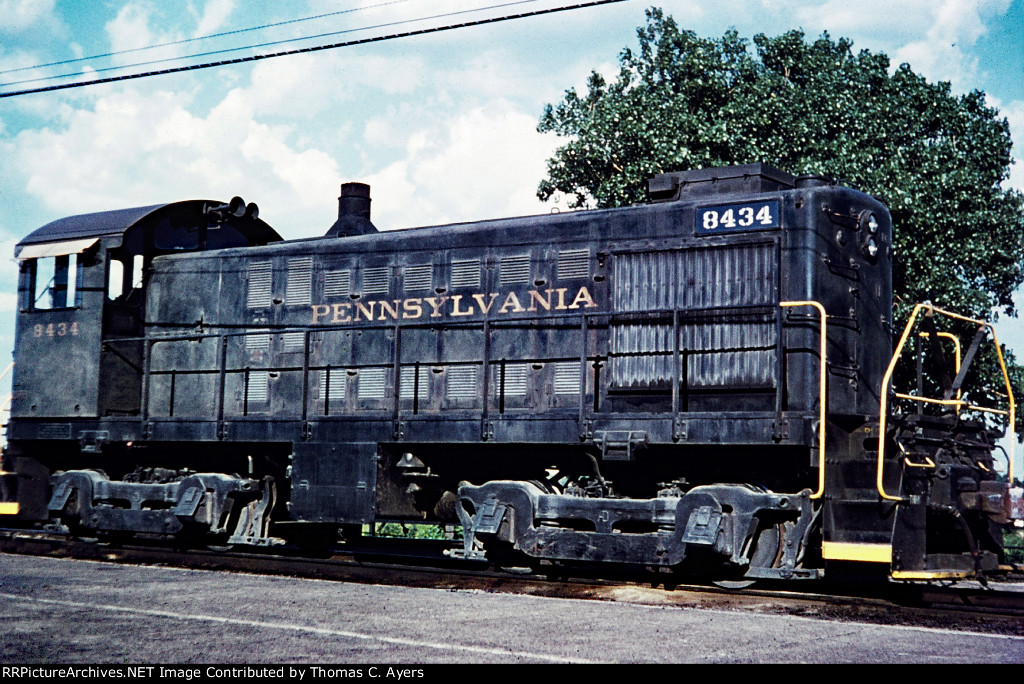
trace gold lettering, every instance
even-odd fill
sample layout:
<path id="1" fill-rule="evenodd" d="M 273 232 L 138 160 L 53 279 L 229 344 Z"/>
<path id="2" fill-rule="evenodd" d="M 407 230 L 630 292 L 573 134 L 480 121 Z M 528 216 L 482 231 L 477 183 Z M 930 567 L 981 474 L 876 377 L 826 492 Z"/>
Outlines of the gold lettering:
<path id="1" fill-rule="evenodd" d="M 377 301 L 369 301 L 369 308 L 361 302 L 356 302 L 355 305 L 356 308 L 355 321 L 360 321 L 360 313 L 363 313 L 368 321 L 372 321 L 374 318 L 374 312 Z"/>
<path id="2" fill-rule="evenodd" d="M 385 311 L 387 311 L 393 319 L 397 320 L 399 317 L 399 309 L 400 307 L 399 300 L 393 300 L 394 304 L 393 308 L 388 301 L 382 300 L 379 303 L 381 307 L 380 315 L 378 320 L 386 320 Z"/>
<path id="3" fill-rule="evenodd" d="M 431 307 L 433 311 L 430 315 L 430 317 L 441 317 L 440 308 L 449 298 L 448 296 L 442 296 L 438 298 L 429 297 L 424 299 Z"/>
<path id="4" fill-rule="evenodd" d="M 453 295 L 452 298 L 453 307 L 452 310 L 452 316 L 468 316 L 474 314 L 474 310 L 471 306 L 468 311 L 464 311 L 460 310 L 460 302 L 463 295 Z"/>
<path id="5" fill-rule="evenodd" d="M 565 303 L 565 293 L 567 292 L 567 288 L 559 288 L 554 291 L 558 293 L 558 303 L 555 309 L 558 310 L 564 310 L 568 308 Z"/>
<path id="6" fill-rule="evenodd" d="M 351 308 L 351 303 L 337 303 L 333 305 L 333 314 L 332 323 L 346 323 L 352 320 L 351 316 L 348 312 Z M 346 312 L 344 316 L 342 312 Z"/>
<path id="7" fill-rule="evenodd" d="M 515 292 L 509 292 L 498 312 L 499 313 L 507 313 L 507 310 L 511 307 L 512 312 L 522 312 L 526 310 L 521 304 Z"/>
<path id="8" fill-rule="evenodd" d="M 595 308 L 598 306 L 591 296 L 589 292 L 585 286 L 582 286 L 571 304 L 566 308 L 573 309 L 580 308 L 580 302 L 585 302 L 584 307 L 587 308 Z"/>
<path id="9" fill-rule="evenodd" d="M 329 305 L 312 305 L 312 323 L 314 324 L 318 323 L 320 318 L 327 316 L 331 310 Z"/>
<path id="10" fill-rule="evenodd" d="M 421 317 L 423 313 L 422 302 L 421 298 L 416 298 L 412 299 L 406 299 L 403 303 L 403 318 L 408 319 L 413 319 Z"/>
<path id="11" fill-rule="evenodd" d="M 531 305 L 527 310 L 530 311 L 538 311 L 537 303 L 544 307 L 544 309 L 550 311 L 551 307 L 551 290 L 548 290 L 546 299 L 542 298 L 538 290 L 529 290 Z"/>
<path id="12" fill-rule="evenodd" d="M 490 293 L 489 295 L 490 299 L 485 303 L 483 294 L 473 294 L 472 296 L 479 306 L 483 314 L 487 314 L 492 306 L 495 299 L 498 295 L 498 293 Z"/>

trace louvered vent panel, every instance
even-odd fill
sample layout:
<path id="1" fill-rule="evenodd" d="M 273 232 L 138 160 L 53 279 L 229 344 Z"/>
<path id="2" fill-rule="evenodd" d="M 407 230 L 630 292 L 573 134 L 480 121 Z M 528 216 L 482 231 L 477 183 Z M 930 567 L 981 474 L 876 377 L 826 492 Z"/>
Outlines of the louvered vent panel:
<path id="1" fill-rule="evenodd" d="M 612 384 L 619 387 L 645 387 L 671 381 L 671 326 L 660 322 L 648 324 L 616 323 L 612 328 L 610 371 Z M 666 311 L 674 308 L 677 277 L 677 255 L 669 252 L 646 252 L 620 255 L 614 262 L 615 281 L 613 294 L 615 310 L 621 312 Z"/>
<path id="2" fill-rule="evenodd" d="M 566 279 L 588 278 L 590 270 L 590 253 L 588 249 L 572 250 L 560 251 L 558 255 L 558 280 Z"/>
<path id="3" fill-rule="evenodd" d="M 530 370 L 529 364 L 523 363 L 506 363 L 504 369 L 505 378 L 504 383 L 504 396 L 508 397 L 525 396 L 527 393 L 528 381 Z M 501 367 L 499 364 L 495 369 L 495 378 L 494 380 L 496 392 L 501 392 Z"/>
<path id="4" fill-rule="evenodd" d="M 266 351 L 270 349 L 270 337 L 269 333 L 258 333 L 254 334 L 249 334 L 245 336 L 245 349 L 252 351 L 261 350 Z"/>
<path id="5" fill-rule="evenodd" d="M 272 280 L 272 262 L 251 262 L 248 267 L 248 281 L 247 308 L 262 308 L 271 306 Z"/>
<path id="6" fill-rule="evenodd" d="M 371 268 L 366 268 L 363 272 L 362 294 L 376 294 L 387 293 L 389 289 L 389 267 L 375 267 Z"/>
<path id="7" fill-rule="evenodd" d="M 689 250 L 680 254 L 679 303 L 683 309 L 762 305 L 769 305 L 776 302 L 775 269 L 774 245 L 766 244 L 738 245 L 706 250 Z"/>
<path id="8" fill-rule="evenodd" d="M 500 261 L 499 272 L 500 284 L 525 284 L 530 283 L 531 272 L 530 265 L 530 254 L 524 254 L 522 255 L 513 255 L 502 257 Z"/>
<path id="9" fill-rule="evenodd" d="M 305 335 L 302 331 L 282 333 L 282 344 L 284 350 L 289 351 L 304 350 L 304 337 Z"/>
<path id="10" fill-rule="evenodd" d="M 422 265 L 406 266 L 404 273 L 404 287 L 405 291 L 429 290 L 432 286 L 433 265 L 429 264 Z"/>
<path id="11" fill-rule="evenodd" d="M 248 377 L 246 395 L 248 404 L 261 403 L 266 402 L 268 398 L 269 371 L 248 371 Z"/>
<path id="12" fill-rule="evenodd" d="M 351 274 L 350 270 L 346 269 L 345 270 L 329 271 L 324 274 L 324 297 L 345 297 L 349 295 L 351 291 Z"/>
<path id="13" fill-rule="evenodd" d="M 479 258 L 475 259 L 463 260 L 453 259 L 451 266 L 451 288 L 479 287 L 481 283 L 481 263 Z"/>
<path id="14" fill-rule="evenodd" d="M 347 394 L 347 372 L 343 369 L 325 369 L 320 371 L 320 385 L 321 399 L 325 394 L 329 397 L 330 401 L 345 401 Z M 328 384 L 328 372 L 330 373 L 329 378 Z"/>
<path id="15" fill-rule="evenodd" d="M 430 394 L 430 378 L 431 372 L 429 367 L 421 366 L 420 365 L 418 387 L 416 383 L 416 370 L 415 366 L 409 366 L 401 368 L 400 383 L 400 398 L 412 400 L 416 395 L 421 400 L 428 399 Z"/>
<path id="16" fill-rule="evenodd" d="M 469 366 L 458 366 L 448 368 L 445 373 L 447 380 L 446 398 L 451 399 L 473 399 L 478 395 L 477 384 L 478 368 Z"/>
<path id="17" fill-rule="evenodd" d="M 556 395 L 578 395 L 580 390 L 580 368 L 578 362 L 570 361 L 568 362 L 556 362 L 554 365 L 554 382 L 553 380 L 554 391 Z"/>
<path id="18" fill-rule="evenodd" d="M 715 324 L 700 324 L 688 325 L 681 328 L 681 347 L 689 351 L 687 383 L 694 387 L 739 386 L 774 386 L 776 365 L 776 332 L 774 323 L 750 322 L 723 322 Z"/>
<path id="19" fill-rule="evenodd" d="M 312 283 L 312 257 L 299 257 L 288 260 L 288 271 L 286 289 L 286 303 L 290 305 L 307 305 L 311 303 Z"/>
<path id="20" fill-rule="evenodd" d="M 358 371 L 358 399 L 386 399 L 386 384 L 387 368 L 365 368 Z"/>

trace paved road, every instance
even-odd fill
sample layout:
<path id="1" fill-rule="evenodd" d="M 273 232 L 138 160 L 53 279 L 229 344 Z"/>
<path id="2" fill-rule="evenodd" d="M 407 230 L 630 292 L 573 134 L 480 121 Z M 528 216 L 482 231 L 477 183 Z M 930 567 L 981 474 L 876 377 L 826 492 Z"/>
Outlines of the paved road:
<path id="1" fill-rule="evenodd" d="M 0 555 L 0 661 L 4 663 L 275 663 L 326 664 L 407 663 L 848 663 L 954 663 L 1024 663 L 1024 639 L 929 629 L 833 622 L 800 617 L 614 602 L 571 600 L 490 593 L 366 585 L 156 567 L 135 567 L 76 560 Z"/>

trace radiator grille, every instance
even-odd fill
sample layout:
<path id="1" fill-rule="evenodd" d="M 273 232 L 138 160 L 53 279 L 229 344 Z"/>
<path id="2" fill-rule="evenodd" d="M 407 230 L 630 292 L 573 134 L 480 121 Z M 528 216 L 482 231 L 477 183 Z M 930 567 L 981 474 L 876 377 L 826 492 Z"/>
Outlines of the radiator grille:
<path id="1" fill-rule="evenodd" d="M 613 385 L 622 388 L 640 388 L 668 384 L 673 376 L 674 342 L 672 338 L 671 310 L 730 309 L 738 307 L 771 306 L 777 302 L 777 291 L 774 244 L 766 243 L 674 252 L 648 252 L 617 255 L 614 265 L 613 307 L 616 312 L 663 311 L 662 320 L 646 323 L 625 321 L 613 323 L 611 335 L 610 379 Z M 686 368 L 686 382 L 693 387 L 733 387 L 768 386 L 775 382 L 775 327 L 771 321 L 729 318 L 719 311 L 700 321 L 681 321 L 679 346 Z"/>

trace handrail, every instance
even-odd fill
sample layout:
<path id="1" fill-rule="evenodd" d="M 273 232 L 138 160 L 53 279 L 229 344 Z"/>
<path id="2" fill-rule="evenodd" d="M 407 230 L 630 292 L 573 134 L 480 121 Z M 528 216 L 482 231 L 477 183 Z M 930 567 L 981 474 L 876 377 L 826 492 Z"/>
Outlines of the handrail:
<path id="1" fill-rule="evenodd" d="M 790 307 L 813 306 L 818 310 L 820 318 L 820 351 L 819 374 L 819 442 L 818 449 L 819 475 L 818 490 L 809 497 L 812 499 L 818 499 L 824 494 L 825 486 L 825 437 L 826 421 L 825 417 L 827 394 L 826 388 L 827 374 L 826 356 L 827 338 L 827 315 L 823 305 L 816 301 L 810 300 L 801 300 L 799 301 L 783 301 L 779 302 L 779 307 Z M 783 379 L 779 377 L 778 382 L 782 383 Z"/>
<path id="2" fill-rule="evenodd" d="M 971 409 L 1008 415 L 1008 430 L 1011 436 L 1008 457 L 1008 476 L 1012 482 L 1015 463 L 1013 437 L 1015 418 L 1015 402 L 1004 359 L 994 327 L 990 323 L 970 318 L 935 307 L 929 303 L 915 305 L 883 377 L 880 393 L 879 445 L 877 464 L 876 487 L 882 499 L 897 502 L 904 502 L 904 497 L 888 495 L 884 488 L 884 464 L 888 399 L 890 383 L 897 363 L 915 322 L 922 309 L 927 309 L 926 316 L 930 317 L 937 313 L 962 321 L 987 328 L 991 333 L 1006 387 L 1009 409 L 1005 412 L 999 410 L 967 404 L 959 399 L 941 400 L 905 395 L 893 394 L 898 397 L 918 401 L 948 405 L 958 405 L 965 404 Z"/>

